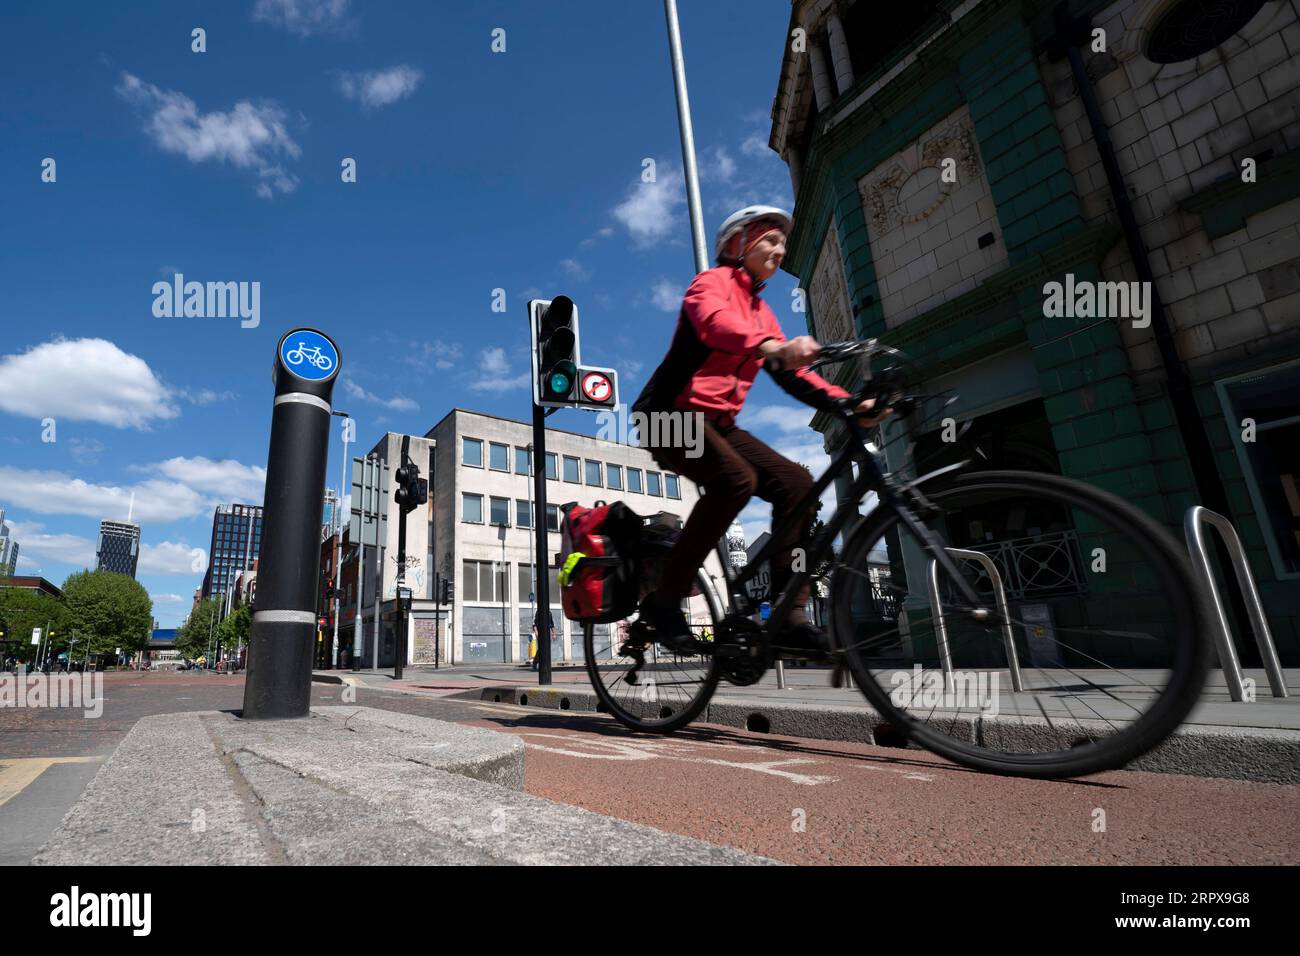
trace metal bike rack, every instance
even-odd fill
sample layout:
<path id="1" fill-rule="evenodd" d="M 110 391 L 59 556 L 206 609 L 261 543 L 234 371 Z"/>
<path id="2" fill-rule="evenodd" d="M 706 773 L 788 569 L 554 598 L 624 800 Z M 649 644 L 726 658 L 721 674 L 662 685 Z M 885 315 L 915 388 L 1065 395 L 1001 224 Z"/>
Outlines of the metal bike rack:
<path id="1" fill-rule="evenodd" d="M 1274 697 L 1285 698 L 1288 693 L 1272 637 L 1240 539 L 1230 521 L 1221 514 L 1198 505 L 1189 508 L 1185 515 L 1184 527 L 1188 548 L 1194 568 L 1209 591 L 1216 615 L 1215 639 L 1220 663 L 1231 698 L 1235 703 L 1243 700 L 1242 671 L 1230 633 L 1222 598 L 1210 566 L 1204 529 L 1207 524 L 1214 527 L 1227 548 L 1234 571 L 1245 601 L 1251 626 Z"/>
<path id="2" fill-rule="evenodd" d="M 948 547 L 946 551 L 956 557 L 977 561 L 987 572 L 992 583 L 998 612 L 1002 619 L 1004 640 L 1013 691 L 1018 692 L 1023 690 L 1021 674 L 1002 580 L 995 563 L 989 555 L 978 551 Z M 936 619 L 936 629 L 940 660 L 946 688 L 952 685 L 953 666 L 939 590 L 938 569 L 937 561 L 932 558 L 929 563 L 927 579 L 930 603 Z"/>

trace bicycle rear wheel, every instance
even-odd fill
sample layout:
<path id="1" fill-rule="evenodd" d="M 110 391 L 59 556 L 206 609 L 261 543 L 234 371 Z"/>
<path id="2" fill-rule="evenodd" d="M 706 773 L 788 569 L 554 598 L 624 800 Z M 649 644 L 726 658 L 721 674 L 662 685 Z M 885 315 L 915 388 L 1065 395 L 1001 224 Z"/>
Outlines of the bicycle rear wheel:
<path id="1" fill-rule="evenodd" d="M 949 553 L 992 613 L 982 620 L 956 596 L 922 544 L 889 508 L 875 510 L 851 537 L 833 580 L 833 636 L 860 689 L 903 738 L 963 765 L 1002 774 L 1045 778 L 1077 776 L 1120 767 L 1164 741 L 1195 707 L 1209 667 L 1208 616 L 1185 553 L 1162 526 L 1122 499 L 1074 480 L 1047 474 L 990 471 L 966 474 L 924 494 L 941 512 L 922 521 Z"/>
<path id="2" fill-rule="evenodd" d="M 603 634 L 597 632 L 598 625 L 584 623 L 583 630 L 588 675 L 603 709 L 629 728 L 642 731 L 668 733 L 687 725 L 703 711 L 714 693 L 720 676 L 712 654 L 678 655 L 651 641 L 639 641 L 632 635 L 620 636 L 615 625 L 605 625 Z M 701 570 L 698 577 L 700 590 L 708 610 L 708 623 L 692 623 L 694 635 L 704 641 L 717 634 L 721 612 L 712 598 L 712 584 Z"/>

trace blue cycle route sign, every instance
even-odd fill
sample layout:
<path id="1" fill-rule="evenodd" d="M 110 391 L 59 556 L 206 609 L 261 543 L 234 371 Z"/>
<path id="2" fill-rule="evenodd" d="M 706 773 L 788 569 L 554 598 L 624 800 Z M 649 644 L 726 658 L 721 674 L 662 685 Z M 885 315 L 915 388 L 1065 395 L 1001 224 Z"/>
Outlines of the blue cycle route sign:
<path id="1" fill-rule="evenodd" d="M 336 374 L 339 362 L 337 349 L 332 341 L 321 333 L 310 329 L 298 329 L 287 334 L 281 342 L 279 356 L 281 367 L 299 378 L 311 381 L 321 381 L 330 378 Z"/>

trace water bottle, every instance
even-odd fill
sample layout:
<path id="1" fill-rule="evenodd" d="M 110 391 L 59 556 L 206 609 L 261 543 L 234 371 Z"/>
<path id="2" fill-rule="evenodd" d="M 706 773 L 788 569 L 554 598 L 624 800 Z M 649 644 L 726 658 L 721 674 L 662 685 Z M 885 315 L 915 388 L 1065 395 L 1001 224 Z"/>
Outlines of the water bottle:
<path id="1" fill-rule="evenodd" d="M 764 624 L 769 620 L 771 612 L 771 604 L 765 601 L 760 604 L 759 613 L 760 611 L 760 619 Z"/>

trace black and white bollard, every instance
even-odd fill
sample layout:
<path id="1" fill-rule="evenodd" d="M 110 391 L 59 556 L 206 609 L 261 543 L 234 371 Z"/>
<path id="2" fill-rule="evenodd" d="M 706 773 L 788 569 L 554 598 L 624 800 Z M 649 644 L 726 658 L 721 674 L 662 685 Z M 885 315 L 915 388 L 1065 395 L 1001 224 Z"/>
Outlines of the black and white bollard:
<path id="1" fill-rule="evenodd" d="M 309 714 L 320 563 L 320 534 L 331 416 L 331 398 L 340 363 L 337 345 L 320 331 L 298 328 L 286 334 L 278 343 L 274 371 L 275 391 L 264 501 L 263 527 L 259 553 L 257 590 L 252 622 L 243 714 L 244 719 L 302 718 Z"/>

